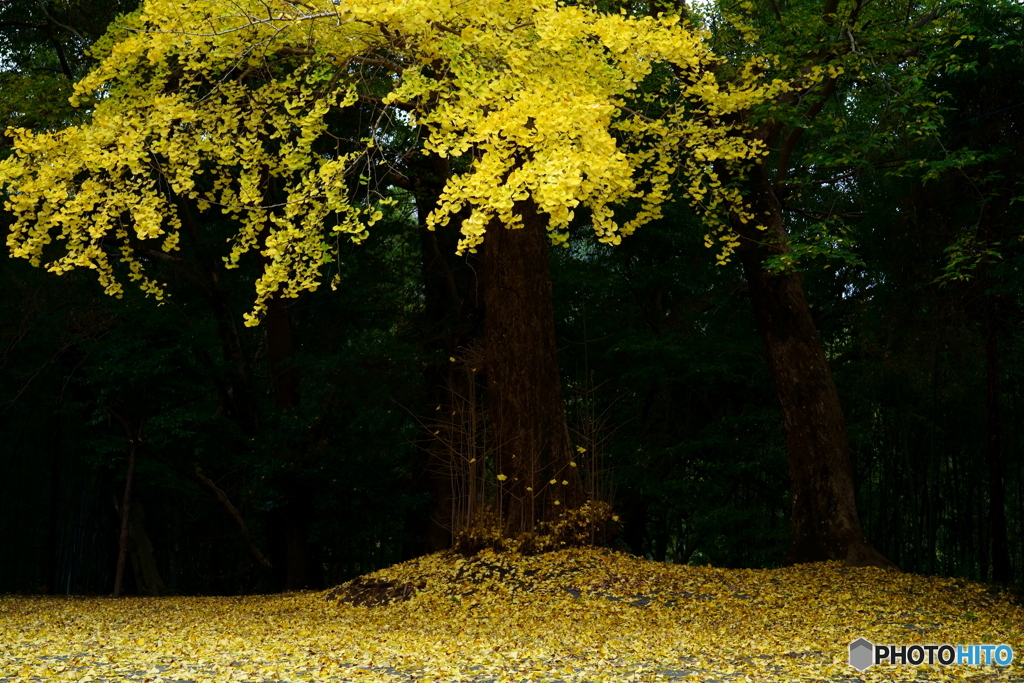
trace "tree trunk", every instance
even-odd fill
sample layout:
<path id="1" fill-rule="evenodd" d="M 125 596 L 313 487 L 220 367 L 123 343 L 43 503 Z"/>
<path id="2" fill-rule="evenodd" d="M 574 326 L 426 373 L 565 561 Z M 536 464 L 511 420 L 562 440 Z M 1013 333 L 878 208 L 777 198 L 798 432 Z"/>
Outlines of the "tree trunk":
<path id="1" fill-rule="evenodd" d="M 133 434 L 129 440 L 130 451 L 126 485 L 122 505 L 122 519 L 119 542 L 113 597 L 120 597 L 123 583 L 124 566 L 128 548 L 129 534 L 132 486 L 136 463 L 136 440 Z"/>
<path id="2" fill-rule="evenodd" d="M 144 508 L 141 501 L 134 501 L 130 511 L 128 544 L 131 555 L 132 565 L 138 593 L 147 596 L 159 596 L 168 594 L 166 585 L 159 572 L 153 552 L 153 546 L 145 530 Z"/>
<path id="3" fill-rule="evenodd" d="M 648 523 L 648 506 L 646 500 L 635 490 L 627 494 L 621 514 L 625 521 L 621 538 L 633 554 L 640 557 L 644 557 L 645 541 L 648 537 L 647 527 Z"/>
<path id="4" fill-rule="evenodd" d="M 188 202 L 182 200 L 178 206 L 185 233 L 190 239 L 194 259 L 197 264 L 195 270 L 188 268 L 183 269 L 184 274 L 200 288 L 219 324 L 217 328 L 220 336 L 222 357 L 228 369 L 226 382 L 217 371 L 211 371 L 211 379 L 219 392 L 221 405 L 228 417 L 238 424 L 243 433 L 248 436 L 255 436 L 259 431 L 258 409 L 256 403 L 256 394 L 252 382 L 251 365 L 246 356 L 237 324 L 237 317 L 221 284 L 220 273 L 223 267 L 219 258 L 213 255 L 200 237 L 200 231 Z M 207 356 L 206 350 L 197 348 L 195 353 L 204 360 Z"/>
<path id="5" fill-rule="evenodd" d="M 52 435 L 53 439 L 50 446 L 50 496 L 48 510 L 44 566 L 43 583 L 39 590 L 44 594 L 56 591 L 59 584 L 60 563 L 57 558 L 58 548 L 58 526 L 60 522 L 61 496 L 62 446 L 63 399 L 58 395 L 57 404 L 53 414 L 54 422 Z"/>
<path id="6" fill-rule="evenodd" d="M 750 198 L 753 213 L 768 227 L 764 232 L 733 219 L 733 228 L 740 236 L 739 254 L 750 289 L 755 318 L 782 409 L 791 478 L 792 504 L 792 537 L 787 559 L 789 564 L 843 559 L 850 566 L 895 567 L 866 540 L 858 519 L 852 469 L 846 431 L 838 393 L 803 290 L 801 277 L 796 273 L 772 274 L 764 269 L 767 257 L 788 251 L 780 204 L 765 182 Z"/>
<path id="7" fill-rule="evenodd" d="M 497 506 L 506 536 L 533 531 L 538 522 L 548 522 L 584 502 L 578 469 L 569 464 L 573 460 L 562 398 L 558 367 L 546 222 L 530 201 L 515 206 L 524 223 L 520 229 L 507 229 L 495 220 L 489 225 L 484 242 L 484 267 L 486 366 L 495 472 L 499 475 Z"/>
<path id="8" fill-rule="evenodd" d="M 281 522 L 278 528 L 284 535 L 285 556 L 283 590 L 300 590 L 309 587 L 310 549 L 308 534 L 312 511 L 309 504 L 309 486 L 297 476 L 286 473 L 284 479 L 285 504 L 280 512 Z M 299 376 L 294 366 L 288 363 L 294 351 L 291 330 L 291 316 L 282 297 L 276 294 L 267 303 L 267 314 L 264 320 L 266 331 L 268 366 L 275 406 L 284 416 L 290 415 L 298 404 Z M 285 445 L 281 456 L 290 470 L 299 466 L 292 446 Z"/>
<path id="9" fill-rule="evenodd" d="M 296 368 L 288 362 L 293 352 L 293 346 L 291 330 L 291 315 L 281 295 L 275 295 L 267 301 L 267 313 L 263 322 L 266 330 L 268 365 L 276 409 L 283 412 L 290 411 L 298 404 L 298 388 L 299 380 Z"/>
<path id="10" fill-rule="evenodd" d="M 1008 548 L 1005 507 L 1004 469 L 1001 450 L 1001 429 L 999 368 L 994 306 L 991 295 L 985 295 L 985 340 L 986 352 L 987 456 L 989 472 L 989 531 L 992 560 L 992 580 L 997 583 L 1008 584 L 1014 578 Z"/>

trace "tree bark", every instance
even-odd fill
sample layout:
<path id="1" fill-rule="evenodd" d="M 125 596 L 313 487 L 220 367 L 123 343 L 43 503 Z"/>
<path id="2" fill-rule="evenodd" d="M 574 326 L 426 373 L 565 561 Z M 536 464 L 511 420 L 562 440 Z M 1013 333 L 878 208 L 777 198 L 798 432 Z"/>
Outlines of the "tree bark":
<path id="1" fill-rule="evenodd" d="M 184 274 L 200 288 L 219 324 L 217 328 L 221 341 L 222 357 L 229 369 L 226 383 L 217 372 L 211 372 L 211 378 L 217 388 L 222 406 L 227 416 L 237 424 L 245 435 L 252 437 L 259 433 L 259 421 L 250 363 L 246 357 L 237 324 L 237 317 L 220 282 L 221 262 L 211 252 L 202 239 L 189 202 L 183 200 L 178 203 L 179 212 L 186 234 L 190 239 L 196 265 L 195 269 L 183 267 Z M 206 351 L 198 348 L 196 354 L 202 357 L 206 355 Z"/>
<path id="2" fill-rule="evenodd" d="M 132 565 L 138 593 L 147 596 L 159 596 L 168 594 L 166 585 L 159 572 L 153 552 L 153 546 L 145 530 L 144 508 L 141 501 L 136 501 L 131 507 L 129 526 L 128 546 L 131 553 Z"/>
<path id="3" fill-rule="evenodd" d="M 1007 584 L 1012 581 L 1013 573 L 1009 554 L 1006 523 L 1004 469 L 1001 448 L 1001 427 L 999 365 L 994 306 L 991 295 L 985 295 L 986 392 L 987 416 L 987 442 L 986 446 L 989 474 L 989 531 L 992 560 L 992 580 L 997 583 Z"/>
<path id="4" fill-rule="evenodd" d="M 276 295 L 267 301 L 267 314 L 264 320 L 267 341 L 268 365 L 276 409 L 283 411 L 289 411 L 298 405 L 298 390 L 299 380 L 296 368 L 288 362 L 293 352 L 293 346 L 291 328 L 291 315 L 281 295 Z"/>
<path id="5" fill-rule="evenodd" d="M 48 511 L 44 566 L 44 582 L 40 589 L 41 593 L 55 592 L 59 583 L 60 563 L 57 558 L 58 548 L 58 528 L 60 517 L 62 454 L 63 398 L 58 395 L 57 404 L 54 410 L 53 440 L 50 446 L 50 495 Z"/>
<path id="6" fill-rule="evenodd" d="M 801 277 L 795 273 L 772 274 L 764 268 L 767 257 L 788 251 L 780 203 L 772 190 L 764 182 L 750 198 L 753 213 L 768 227 L 763 231 L 733 219 L 733 228 L 740 236 L 739 255 L 748 281 L 756 322 L 781 405 L 791 476 L 792 506 L 792 538 L 786 561 L 790 564 L 842 559 L 850 566 L 896 567 L 868 542 L 861 529 L 856 506 L 853 474 L 843 413 L 825 353 L 805 296 Z"/>
<path id="7" fill-rule="evenodd" d="M 284 535 L 285 560 L 283 590 L 300 590 L 309 587 L 310 547 L 308 536 L 312 510 L 309 504 L 309 486 L 298 476 L 286 474 L 284 478 L 285 504 L 278 513 L 282 519 L 277 527 Z M 296 368 L 288 362 L 293 353 L 293 343 L 291 331 L 291 316 L 281 295 L 276 295 L 267 301 L 267 313 L 265 320 L 268 366 L 275 406 L 284 417 L 293 412 L 299 401 L 299 377 Z M 298 467 L 294 446 L 284 445 L 281 455 L 290 471 Z"/>
<path id="8" fill-rule="evenodd" d="M 583 492 L 577 468 L 570 465 L 573 458 L 564 409 L 558 369 L 546 222 L 530 201 L 515 206 L 524 223 L 520 229 L 509 229 L 495 220 L 488 227 L 484 243 L 485 330 L 489 412 L 492 425 L 495 472 L 507 478 L 498 482 L 498 511 L 507 536 L 533 531 L 539 522 L 549 522 L 583 502 Z"/>
<path id="9" fill-rule="evenodd" d="M 129 439 L 129 465 L 124 495 L 122 505 L 122 520 L 119 541 L 118 557 L 117 561 L 113 597 L 120 597 L 122 589 L 125 560 L 127 555 L 128 548 L 129 534 L 132 486 L 136 463 L 136 440 L 132 434 Z"/>

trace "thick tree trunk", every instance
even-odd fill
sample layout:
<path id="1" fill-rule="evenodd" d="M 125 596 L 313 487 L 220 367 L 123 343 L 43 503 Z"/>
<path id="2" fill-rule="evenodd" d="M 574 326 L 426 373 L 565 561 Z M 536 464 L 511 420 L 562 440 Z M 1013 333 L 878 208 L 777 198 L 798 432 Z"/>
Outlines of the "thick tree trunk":
<path id="1" fill-rule="evenodd" d="M 992 560 L 992 581 L 1007 584 L 1014 578 L 1008 548 L 1005 507 L 1004 469 L 1001 450 L 1001 430 L 999 366 L 994 307 L 991 296 L 986 296 L 985 308 L 986 384 L 987 424 L 987 456 L 989 471 L 989 531 Z"/>
<path id="2" fill-rule="evenodd" d="M 507 536 L 533 531 L 538 522 L 555 520 L 563 511 L 582 504 L 583 492 L 577 468 L 569 465 L 573 459 L 564 410 L 557 360 L 546 221 L 529 201 L 516 205 L 524 224 L 520 229 L 507 229 L 495 220 L 488 228 L 484 242 L 484 266 L 486 365 L 495 472 L 506 477 L 498 482 L 498 510 Z"/>
<path id="3" fill-rule="evenodd" d="M 895 567 L 866 540 L 858 519 L 852 469 L 846 431 L 838 393 L 803 290 L 802 280 L 797 273 L 771 274 L 764 269 L 766 259 L 787 249 L 780 204 L 771 189 L 761 189 L 751 197 L 753 214 L 769 229 L 762 231 L 734 220 L 733 227 L 740 236 L 739 254 L 750 289 L 755 318 L 781 405 L 790 467 L 792 498 L 792 537 L 787 559 L 788 564 L 843 559 L 848 565 Z"/>

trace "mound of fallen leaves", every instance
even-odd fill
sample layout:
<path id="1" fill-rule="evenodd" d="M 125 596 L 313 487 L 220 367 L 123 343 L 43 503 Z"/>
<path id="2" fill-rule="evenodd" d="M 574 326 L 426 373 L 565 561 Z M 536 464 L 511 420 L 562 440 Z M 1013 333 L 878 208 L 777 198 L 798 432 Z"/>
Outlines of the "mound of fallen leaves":
<path id="1" fill-rule="evenodd" d="M 1024 609 L 1012 595 L 977 584 L 825 563 L 774 570 L 731 570 L 655 563 L 611 551 L 575 549 L 529 557 L 485 552 L 470 558 L 444 552 L 397 565 L 324 592 L 240 598 L 49 598 L 0 597 L 0 681 L 382 681 L 791 681 L 1024 680 Z M 1011 666 L 875 666 L 860 675 L 847 664 L 848 643 L 859 637 L 890 644 L 940 644 L 1007 643 L 1018 655 Z"/>

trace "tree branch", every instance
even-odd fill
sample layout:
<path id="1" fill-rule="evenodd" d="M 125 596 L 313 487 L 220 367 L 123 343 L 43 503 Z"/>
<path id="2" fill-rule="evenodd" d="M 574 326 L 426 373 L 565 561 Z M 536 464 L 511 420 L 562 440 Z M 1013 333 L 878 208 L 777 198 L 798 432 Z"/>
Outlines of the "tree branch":
<path id="1" fill-rule="evenodd" d="M 909 27 L 909 30 L 914 31 L 923 28 L 937 18 L 939 14 L 939 7 L 936 6 L 929 12 L 925 14 L 916 22 Z"/>
<path id="2" fill-rule="evenodd" d="M 56 21 L 48 11 L 45 5 L 45 0 L 37 0 L 38 5 L 43 14 L 47 19 L 50 24 L 62 30 L 69 32 L 79 40 L 83 46 L 87 46 L 89 43 L 76 29 Z"/>
<path id="3" fill-rule="evenodd" d="M 779 159 L 776 167 L 775 180 L 776 186 L 785 178 L 788 172 L 789 162 L 796 144 L 806 129 L 802 126 L 798 126 L 789 132 L 781 147 Z M 837 85 L 837 77 L 832 77 L 826 83 L 818 100 L 808 108 L 804 115 L 805 120 L 810 121 L 819 113 L 836 89 Z"/>
<path id="4" fill-rule="evenodd" d="M 381 66 L 392 70 L 397 73 L 402 73 L 404 70 L 404 65 L 389 59 L 379 57 L 364 57 L 356 55 L 347 58 L 348 61 L 371 66 Z M 313 50 L 308 48 L 301 48 L 289 46 L 282 46 L 274 50 L 274 54 L 280 56 L 288 55 L 306 57 L 316 56 L 317 53 Z M 324 55 L 324 57 L 330 57 L 333 55 Z"/>
<path id="5" fill-rule="evenodd" d="M 231 502 L 226 493 L 211 480 L 203 474 L 197 462 L 195 466 L 195 474 L 200 481 L 211 490 L 239 526 L 241 535 L 254 559 L 263 567 L 268 570 L 272 570 L 272 565 L 263 555 L 251 540 L 248 528 L 240 512 Z"/>

